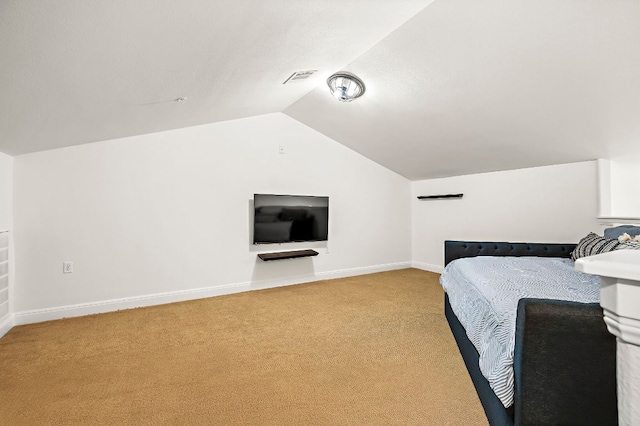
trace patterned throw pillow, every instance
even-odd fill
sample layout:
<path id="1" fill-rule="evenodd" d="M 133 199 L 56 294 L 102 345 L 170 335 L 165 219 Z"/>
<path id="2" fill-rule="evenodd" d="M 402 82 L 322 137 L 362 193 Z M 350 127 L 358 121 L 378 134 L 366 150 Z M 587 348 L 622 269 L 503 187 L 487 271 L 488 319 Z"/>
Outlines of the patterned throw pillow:
<path id="1" fill-rule="evenodd" d="M 624 250 L 622 249 L 631 250 L 640 250 L 640 242 L 631 241 L 627 241 L 627 242 L 620 243 L 618 247 L 616 247 L 616 250 Z"/>
<path id="2" fill-rule="evenodd" d="M 575 261 L 579 258 L 609 252 L 615 250 L 621 243 L 616 239 L 606 238 L 590 232 L 586 237 L 582 238 L 571 254 L 571 259 Z"/>

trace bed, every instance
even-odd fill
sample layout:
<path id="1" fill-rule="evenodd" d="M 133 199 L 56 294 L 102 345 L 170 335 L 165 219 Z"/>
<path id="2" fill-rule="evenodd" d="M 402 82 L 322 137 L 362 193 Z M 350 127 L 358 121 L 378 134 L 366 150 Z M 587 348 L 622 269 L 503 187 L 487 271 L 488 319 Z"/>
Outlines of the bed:
<path id="1" fill-rule="evenodd" d="M 586 302 L 591 297 L 585 294 L 581 302 L 552 299 L 547 292 L 544 298 L 538 298 L 534 292 L 518 300 L 514 318 L 514 331 L 511 365 L 512 377 L 511 402 L 503 389 L 487 379 L 481 370 L 481 356 L 469 337 L 463 324 L 454 311 L 448 293 L 445 293 L 444 310 L 452 332 L 491 426 L 514 425 L 617 425 L 616 376 L 616 338 L 607 331 L 598 301 Z M 570 263 L 569 258 L 576 244 L 565 244 L 445 241 L 445 266 L 457 259 L 484 256 L 499 257 L 554 258 L 557 264 Z"/>

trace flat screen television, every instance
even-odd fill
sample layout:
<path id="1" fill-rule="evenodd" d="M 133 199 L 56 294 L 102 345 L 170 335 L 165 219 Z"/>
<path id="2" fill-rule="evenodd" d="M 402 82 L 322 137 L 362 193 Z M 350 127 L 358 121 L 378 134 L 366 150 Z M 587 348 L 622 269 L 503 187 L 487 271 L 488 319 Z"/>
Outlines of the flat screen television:
<path id="1" fill-rule="evenodd" d="M 271 194 L 254 194 L 253 244 L 258 244 L 321 241 L 328 241 L 328 219 L 329 199 L 325 196 L 281 195 Z"/>

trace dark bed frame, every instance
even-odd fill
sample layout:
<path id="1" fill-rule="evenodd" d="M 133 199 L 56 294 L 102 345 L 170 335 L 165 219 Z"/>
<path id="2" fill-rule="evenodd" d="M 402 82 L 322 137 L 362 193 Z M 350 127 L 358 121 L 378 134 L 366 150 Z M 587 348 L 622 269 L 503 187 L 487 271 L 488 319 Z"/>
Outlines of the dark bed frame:
<path id="1" fill-rule="evenodd" d="M 600 305 L 544 299 L 521 299 L 518 305 L 514 357 L 515 389 L 514 404 L 508 408 L 504 407 L 479 369 L 479 355 L 453 311 L 445 294 L 444 310 L 451 329 L 491 426 L 596 425 L 617 425 L 616 374 L 616 341 L 614 336 L 607 331 Z M 479 256 L 527 256 L 568 258 L 576 244 L 445 241 L 445 265 L 456 259 Z"/>

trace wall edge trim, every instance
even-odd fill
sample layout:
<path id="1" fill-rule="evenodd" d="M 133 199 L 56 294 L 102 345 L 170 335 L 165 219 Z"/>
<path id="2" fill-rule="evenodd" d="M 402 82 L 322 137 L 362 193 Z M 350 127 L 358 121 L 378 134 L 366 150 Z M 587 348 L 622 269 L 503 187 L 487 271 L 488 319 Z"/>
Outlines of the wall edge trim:
<path id="1" fill-rule="evenodd" d="M 41 322 L 117 311 L 121 310 L 152 306 L 244 292 L 313 282 L 408 268 L 412 266 L 412 261 L 401 262 L 360 267 L 290 277 L 283 279 L 225 284 L 201 288 L 182 290 L 99 301 L 16 312 L 13 313 L 11 327 L 7 328 L 7 332 L 14 326 Z M 0 332 L 5 329 L 0 328 Z"/>
<path id="2" fill-rule="evenodd" d="M 438 265 L 421 262 L 413 261 L 412 263 L 412 267 L 414 268 L 436 273 L 440 274 L 444 271 L 444 267 Z"/>
<path id="3" fill-rule="evenodd" d="M 15 325 L 14 316 L 13 314 L 9 314 L 7 318 L 1 322 L 0 323 L 0 338 L 1 338 L 11 330 Z"/>

